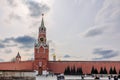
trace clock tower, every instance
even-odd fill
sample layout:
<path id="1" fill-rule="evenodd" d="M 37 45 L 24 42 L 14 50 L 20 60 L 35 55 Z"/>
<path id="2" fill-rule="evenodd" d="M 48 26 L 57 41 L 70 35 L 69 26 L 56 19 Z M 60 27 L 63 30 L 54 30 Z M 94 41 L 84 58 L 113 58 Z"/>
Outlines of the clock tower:
<path id="1" fill-rule="evenodd" d="M 48 66 L 49 54 L 49 46 L 46 42 L 47 38 L 46 40 L 46 26 L 45 28 L 43 17 L 44 16 L 42 13 L 42 17 L 41 26 L 39 28 L 38 40 L 37 41 L 35 44 L 34 51 L 34 56 L 35 60 L 34 65 L 35 70 L 37 70 L 39 75 L 40 75 L 46 72 L 48 69 L 47 64 Z"/>

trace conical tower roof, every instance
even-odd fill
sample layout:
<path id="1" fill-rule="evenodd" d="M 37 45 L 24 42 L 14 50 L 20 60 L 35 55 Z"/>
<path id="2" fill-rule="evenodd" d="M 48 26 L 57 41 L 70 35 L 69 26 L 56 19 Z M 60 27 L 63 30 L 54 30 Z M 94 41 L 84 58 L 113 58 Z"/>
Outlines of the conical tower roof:
<path id="1" fill-rule="evenodd" d="M 42 14 L 42 18 L 41 25 L 39 28 L 39 32 L 42 31 L 46 31 L 46 28 L 44 24 L 44 17 L 43 19 L 44 14 Z"/>
<path id="2" fill-rule="evenodd" d="M 20 53 L 19 55 L 19 51 L 16 57 L 17 58 L 21 58 Z"/>

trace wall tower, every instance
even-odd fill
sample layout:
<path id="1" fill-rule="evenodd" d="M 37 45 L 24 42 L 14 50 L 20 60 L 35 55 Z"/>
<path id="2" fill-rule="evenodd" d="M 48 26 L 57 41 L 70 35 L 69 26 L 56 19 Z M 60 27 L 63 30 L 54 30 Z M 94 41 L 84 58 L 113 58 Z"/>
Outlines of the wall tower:
<path id="1" fill-rule="evenodd" d="M 16 61 L 18 64 L 21 60 L 21 57 L 19 53 L 19 51 L 16 57 Z"/>
<path id="2" fill-rule="evenodd" d="M 47 68 L 49 57 L 49 45 L 45 42 L 47 41 L 46 34 L 46 28 L 44 24 L 44 21 L 43 16 L 44 16 L 42 13 L 42 17 L 41 26 L 39 28 L 38 40 L 37 41 L 35 44 L 34 51 L 35 64 L 34 65 L 35 70 L 39 71 L 38 72 L 39 75 L 40 73 L 40 75 L 44 73 L 44 72 L 48 70 L 48 66 Z"/>

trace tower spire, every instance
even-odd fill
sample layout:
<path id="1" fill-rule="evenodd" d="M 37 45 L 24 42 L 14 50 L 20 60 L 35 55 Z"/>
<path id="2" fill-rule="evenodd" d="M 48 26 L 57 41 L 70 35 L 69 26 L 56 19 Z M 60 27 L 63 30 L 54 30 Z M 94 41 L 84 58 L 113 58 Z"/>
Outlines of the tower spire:
<path id="1" fill-rule="evenodd" d="M 43 18 L 44 14 L 42 14 L 42 18 L 41 25 L 39 28 L 39 32 L 45 32 L 46 30 L 44 23 L 44 19 Z"/>
<path id="2" fill-rule="evenodd" d="M 19 55 L 19 51 L 16 57 L 19 58 L 21 58 L 20 53 Z"/>
<path id="3" fill-rule="evenodd" d="M 42 14 L 42 18 L 41 27 L 44 27 L 44 19 L 43 18 L 44 14 Z"/>
<path id="4" fill-rule="evenodd" d="M 21 57 L 19 53 L 19 51 L 16 57 L 16 62 L 20 63 L 19 62 L 21 61 Z"/>

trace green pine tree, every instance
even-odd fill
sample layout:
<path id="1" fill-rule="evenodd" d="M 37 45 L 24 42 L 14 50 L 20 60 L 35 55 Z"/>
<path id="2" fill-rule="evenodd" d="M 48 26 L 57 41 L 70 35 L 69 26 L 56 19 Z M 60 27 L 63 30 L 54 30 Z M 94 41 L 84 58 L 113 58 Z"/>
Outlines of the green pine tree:
<path id="1" fill-rule="evenodd" d="M 91 70 L 91 74 L 95 74 L 94 71 L 95 71 L 94 66 L 93 66 Z"/>
<path id="2" fill-rule="evenodd" d="M 70 67 L 69 66 L 65 69 L 64 74 L 66 75 L 70 75 Z"/>
<path id="3" fill-rule="evenodd" d="M 76 75 L 76 69 L 74 65 L 73 68 L 73 75 Z"/>
<path id="4" fill-rule="evenodd" d="M 82 68 L 80 68 L 80 73 L 82 76 L 83 73 Z"/>
<path id="5" fill-rule="evenodd" d="M 95 67 L 94 72 L 96 74 L 98 74 L 98 71 Z"/>
<path id="6" fill-rule="evenodd" d="M 82 75 L 83 73 L 81 66 L 80 68 L 77 68 L 77 75 Z"/>
<path id="7" fill-rule="evenodd" d="M 104 73 L 102 66 L 99 73 L 102 74 Z"/>
<path id="8" fill-rule="evenodd" d="M 119 73 L 120 75 L 120 71 L 119 69 Z"/>
<path id="9" fill-rule="evenodd" d="M 113 74 L 117 74 L 116 69 L 114 66 L 113 73 Z"/>
<path id="10" fill-rule="evenodd" d="M 113 71 L 112 66 L 109 71 L 109 74 L 113 74 Z"/>
<path id="11" fill-rule="evenodd" d="M 105 67 L 104 68 L 104 74 L 107 74 L 107 71 Z"/>

